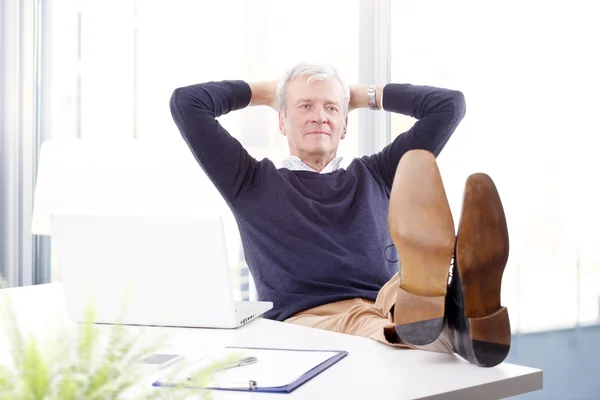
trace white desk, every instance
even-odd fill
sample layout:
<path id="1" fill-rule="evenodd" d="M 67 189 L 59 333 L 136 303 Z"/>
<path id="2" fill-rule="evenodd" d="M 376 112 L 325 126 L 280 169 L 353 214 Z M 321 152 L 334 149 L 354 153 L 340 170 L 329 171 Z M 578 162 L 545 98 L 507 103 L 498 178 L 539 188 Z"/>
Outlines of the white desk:
<path id="1" fill-rule="evenodd" d="M 393 348 L 368 339 L 303 327 L 262 319 L 258 319 L 239 329 L 229 330 L 159 328 L 147 328 L 148 333 L 169 334 L 168 351 L 175 351 L 193 357 L 206 349 L 229 345 L 318 349 L 343 349 L 349 352 L 348 356 L 304 385 L 287 395 L 234 392 L 213 392 L 214 399 L 321 399 L 325 398 L 356 399 L 384 398 L 391 399 L 498 399 L 542 389 L 542 371 L 505 363 L 493 368 L 487 369 L 471 365 L 457 356 L 420 351 Z M 50 284 L 2 290 L 8 293 L 22 326 L 42 339 L 49 326 L 61 323 L 76 325 L 68 320 L 61 284 Z M 6 352 L 2 350 L 5 339 L 0 336 L 0 361 Z M 157 375 L 150 375 L 145 383 L 149 385 L 164 372 Z M 171 390 L 163 387 L 155 390 Z"/>

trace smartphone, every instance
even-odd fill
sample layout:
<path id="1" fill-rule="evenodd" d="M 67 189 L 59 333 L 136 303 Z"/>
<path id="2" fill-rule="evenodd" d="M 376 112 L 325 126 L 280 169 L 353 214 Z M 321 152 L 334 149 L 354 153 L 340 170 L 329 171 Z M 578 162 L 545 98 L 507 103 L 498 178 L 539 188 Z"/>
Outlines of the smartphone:
<path id="1" fill-rule="evenodd" d="M 173 354 L 155 353 L 149 355 L 138 361 L 138 364 L 155 369 L 160 370 L 164 369 L 184 359 L 183 355 Z"/>

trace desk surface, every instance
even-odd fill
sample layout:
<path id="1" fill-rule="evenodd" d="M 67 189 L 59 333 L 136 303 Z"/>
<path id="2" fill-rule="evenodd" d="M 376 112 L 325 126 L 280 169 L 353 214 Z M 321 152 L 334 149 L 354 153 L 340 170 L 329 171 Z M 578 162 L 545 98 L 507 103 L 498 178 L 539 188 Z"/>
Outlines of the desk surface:
<path id="1" fill-rule="evenodd" d="M 351 398 L 426 399 L 498 399 L 542 389 L 542 370 L 505 363 L 493 368 L 486 369 L 469 364 L 456 355 L 439 354 L 431 352 L 393 348 L 369 339 L 319 330 L 263 319 L 258 319 L 241 328 L 233 330 L 160 328 L 145 328 L 147 333 L 161 335 L 168 334 L 168 340 L 164 351 L 178 352 L 192 358 L 202 354 L 207 349 L 228 346 L 247 346 L 310 349 L 343 349 L 349 352 L 348 356 L 304 385 L 287 395 L 229 392 L 214 392 L 213 398 L 284 399 Z M 0 292 L 8 294 L 23 329 L 43 339 L 49 326 L 55 326 L 59 323 L 75 326 L 68 318 L 61 284 L 54 284 L 5 289 Z M 169 370 L 149 375 L 140 383 L 149 385 Z M 0 363 L 6 355 L 2 350 L 3 334 L 0 328 Z M 158 387 L 154 390 L 173 390 Z M 134 326 L 126 329 L 139 329 Z"/>

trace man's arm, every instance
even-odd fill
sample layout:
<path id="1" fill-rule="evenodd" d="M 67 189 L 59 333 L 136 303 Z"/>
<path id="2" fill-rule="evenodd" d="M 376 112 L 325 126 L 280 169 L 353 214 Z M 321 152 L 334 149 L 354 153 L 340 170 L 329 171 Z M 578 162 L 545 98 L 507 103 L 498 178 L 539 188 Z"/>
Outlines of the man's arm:
<path id="1" fill-rule="evenodd" d="M 217 188 L 226 201 L 230 202 L 234 199 L 253 181 L 258 163 L 243 147 L 240 142 L 229 134 L 215 119 L 230 112 L 244 108 L 250 105 L 270 105 L 274 94 L 273 82 L 250 84 L 243 81 L 221 81 L 203 83 L 179 88 L 174 91 L 170 100 L 170 107 L 172 116 L 180 132 L 199 164 Z"/>
<path id="2" fill-rule="evenodd" d="M 276 90 L 279 80 L 274 81 L 258 82 L 253 83 L 249 83 L 251 90 L 252 95 L 250 103 L 250 106 L 268 106 L 272 108 L 277 111 L 278 108 L 276 96 Z"/>
<path id="3" fill-rule="evenodd" d="M 379 109 L 409 116 L 418 120 L 411 129 L 401 134 L 391 143 L 378 153 L 362 159 L 372 164 L 382 177 L 386 186 L 391 187 L 397 166 L 401 157 L 409 150 L 418 149 L 426 150 L 438 156 L 465 115 L 466 105 L 463 94 L 459 91 L 428 86 L 421 86 L 406 84 L 390 84 L 377 87 L 376 94 L 376 104 Z M 351 108 L 367 107 L 367 86 L 351 86 Z M 353 94 L 357 99 L 352 100 Z"/>
<path id="4" fill-rule="evenodd" d="M 349 111 L 360 108 L 368 108 L 368 85 L 350 85 L 350 98 Z M 376 86 L 375 99 L 376 97 L 376 105 L 379 110 L 381 110 L 381 104 L 383 92 L 383 86 Z"/>

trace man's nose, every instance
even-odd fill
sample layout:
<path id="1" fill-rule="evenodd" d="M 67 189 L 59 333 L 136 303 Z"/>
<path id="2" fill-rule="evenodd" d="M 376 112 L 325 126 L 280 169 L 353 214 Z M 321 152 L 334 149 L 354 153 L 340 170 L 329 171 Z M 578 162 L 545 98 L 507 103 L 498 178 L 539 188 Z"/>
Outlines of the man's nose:
<path id="1" fill-rule="evenodd" d="M 315 110 L 313 114 L 313 121 L 319 123 L 326 123 L 328 122 L 328 118 L 327 114 L 323 108 L 321 107 L 315 107 Z"/>

